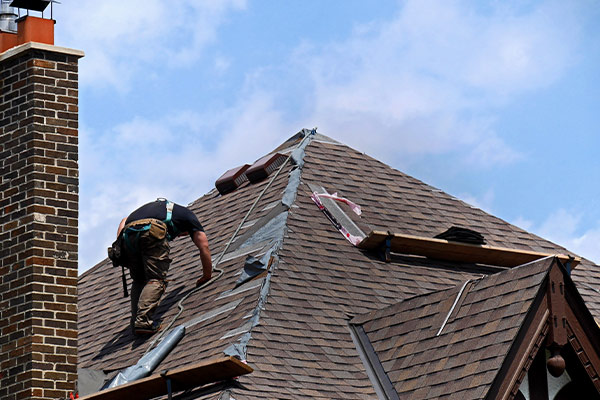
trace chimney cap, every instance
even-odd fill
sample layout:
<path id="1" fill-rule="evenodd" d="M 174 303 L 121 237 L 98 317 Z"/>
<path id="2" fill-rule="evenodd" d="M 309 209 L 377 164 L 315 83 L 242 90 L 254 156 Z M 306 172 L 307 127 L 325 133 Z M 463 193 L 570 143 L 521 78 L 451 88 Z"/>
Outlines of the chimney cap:
<path id="1" fill-rule="evenodd" d="M 13 7 L 31 10 L 35 11 L 42 12 L 46 9 L 49 4 L 55 1 L 47 0 L 13 0 L 10 6 Z"/>

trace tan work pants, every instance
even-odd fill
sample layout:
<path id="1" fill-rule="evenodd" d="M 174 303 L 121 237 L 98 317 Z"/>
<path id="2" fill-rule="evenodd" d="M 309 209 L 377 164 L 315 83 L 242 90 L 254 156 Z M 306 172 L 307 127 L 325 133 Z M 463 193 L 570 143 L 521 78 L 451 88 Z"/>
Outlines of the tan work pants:
<path id="1" fill-rule="evenodd" d="M 135 251 L 128 250 L 128 267 L 133 280 L 131 291 L 131 324 L 133 329 L 140 328 L 151 328 L 153 323 L 152 317 L 166 288 L 165 281 L 171 260 L 169 254 L 170 249 L 166 235 L 167 227 L 162 221 L 152 219 L 148 220 L 137 221 L 127 225 L 125 229 L 131 226 L 138 226 L 150 222 L 151 226 L 149 230 L 135 234 L 129 234 L 129 240 Z"/>

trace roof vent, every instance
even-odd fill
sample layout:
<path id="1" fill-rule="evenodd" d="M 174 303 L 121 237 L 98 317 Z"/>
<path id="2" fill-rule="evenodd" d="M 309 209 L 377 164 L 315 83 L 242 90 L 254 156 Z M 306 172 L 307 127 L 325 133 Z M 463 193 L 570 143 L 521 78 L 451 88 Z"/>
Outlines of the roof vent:
<path id="1" fill-rule="evenodd" d="M 235 190 L 248 179 L 244 173 L 251 165 L 246 164 L 241 166 L 231 169 L 226 172 L 215 182 L 215 186 L 218 191 L 222 195 L 229 193 Z"/>
<path id="2" fill-rule="evenodd" d="M 10 6 L 10 0 L 2 0 L 0 3 L 0 31 L 5 32 L 11 32 L 13 33 L 17 31 L 17 27 L 16 22 L 17 15 L 15 12 L 14 8 Z"/>
<path id="3" fill-rule="evenodd" d="M 477 232 L 471 229 L 453 226 L 444 232 L 434 236 L 434 238 L 447 240 L 449 241 L 481 245 L 485 244 L 484 236 Z"/>
<path id="4" fill-rule="evenodd" d="M 13 0 L 10 5 L 13 7 L 25 9 L 27 10 L 27 15 L 29 15 L 29 10 L 37 11 L 42 13 L 43 18 L 43 13 L 47 6 L 51 4 L 51 14 L 52 12 L 52 3 L 56 2 L 53 0 Z M 52 20 L 52 14 L 51 17 Z"/>
<path id="5" fill-rule="evenodd" d="M 279 167 L 285 162 L 286 156 L 279 153 L 275 153 L 263 157 L 256 161 L 252 166 L 248 168 L 245 174 L 250 182 L 254 183 L 259 181 L 267 177 L 271 173 Z"/>
<path id="6" fill-rule="evenodd" d="M 30 42 L 36 42 L 50 45 L 54 45 L 54 23 L 52 12 L 52 4 L 56 1 L 52 0 L 0 0 L 0 53 L 17 46 Z M 44 11 L 50 4 L 50 19 L 44 19 Z M 41 12 L 41 18 L 29 15 L 30 11 Z M 26 9 L 26 15 L 21 17 L 21 9 Z M 14 8 L 18 8 L 18 19 L 14 12 Z"/>

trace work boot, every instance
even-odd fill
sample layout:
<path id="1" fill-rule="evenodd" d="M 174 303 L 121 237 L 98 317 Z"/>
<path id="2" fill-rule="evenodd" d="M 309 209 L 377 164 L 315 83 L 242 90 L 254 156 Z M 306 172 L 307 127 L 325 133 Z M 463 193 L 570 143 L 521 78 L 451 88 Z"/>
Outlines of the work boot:
<path id="1" fill-rule="evenodd" d="M 136 305 L 136 315 L 134 319 L 134 330 L 138 329 L 151 330 L 154 324 L 152 318 L 155 310 L 159 303 L 161 297 L 165 290 L 165 283 L 160 280 L 149 280 L 143 287 L 139 296 L 139 300 Z M 132 295 L 135 294 L 133 288 L 132 289 Z M 132 304 L 132 312 L 134 309 L 133 302 Z"/>
<path id="2" fill-rule="evenodd" d="M 134 327 L 134 335 L 139 336 L 147 336 L 152 335 L 158 332 L 162 329 L 162 324 L 157 325 L 155 324 L 149 327 Z"/>

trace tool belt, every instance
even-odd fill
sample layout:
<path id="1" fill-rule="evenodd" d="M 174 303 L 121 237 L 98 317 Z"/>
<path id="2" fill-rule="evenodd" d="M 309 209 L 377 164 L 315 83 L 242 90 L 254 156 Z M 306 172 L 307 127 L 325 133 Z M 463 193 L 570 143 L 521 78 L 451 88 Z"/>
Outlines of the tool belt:
<path id="1" fill-rule="evenodd" d="M 165 223 L 157 219 L 149 218 L 131 222 L 124 227 L 121 233 L 112 245 L 108 249 L 108 255 L 110 259 L 115 267 L 120 265 L 122 269 L 122 278 L 124 297 L 128 297 L 128 293 L 124 267 L 127 263 L 128 255 L 135 256 L 139 255 L 139 237 L 144 232 L 149 231 L 150 236 L 158 240 L 163 240 L 167 234 L 167 227 Z"/>
<path id="2" fill-rule="evenodd" d="M 163 221 L 152 218 L 148 218 L 130 222 L 130 223 L 125 226 L 122 232 L 123 238 L 128 251 L 133 255 L 139 255 L 139 238 L 142 233 L 148 231 L 151 237 L 158 240 L 163 240 L 167 234 L 167 226 Z"/>
<path id="3" fill-rule="evenodd" d="M 139 238 L 142 233 L 148 231 L 150 236 L 157 240 L 164 240 L 162 239 L 172 240 L 177 236 L 179 232 L 172 220 L 172 216 L 174 203 L 165 199 L 166 203 L 166 219 L 163 221 L 153 218 L 142 219 L 131 222 L 125 226 L 115 241 L 108 249 L 108 256 L 116 268 L 119 264 L 122 268 L 122 280 L 124 293 L 124 297 L 128 297 L 127 285 L 124 267 L 127 262 L 128 257 L 126 253 L 134 257 L 140 255 L 139 248 Z"/>
<path id="4" fill-rule="evenodd" d="M 127 285 L 124 266 L 126 262 L 126 257 L 123 251 L 123 236 L 121 233 L 108 249 L 108 257 L 112 262 L 114 267 L 118 267 L 120 264 L 122 271 L 122 281 L 123 287 L 124 297 L 128 297 Z"/>

